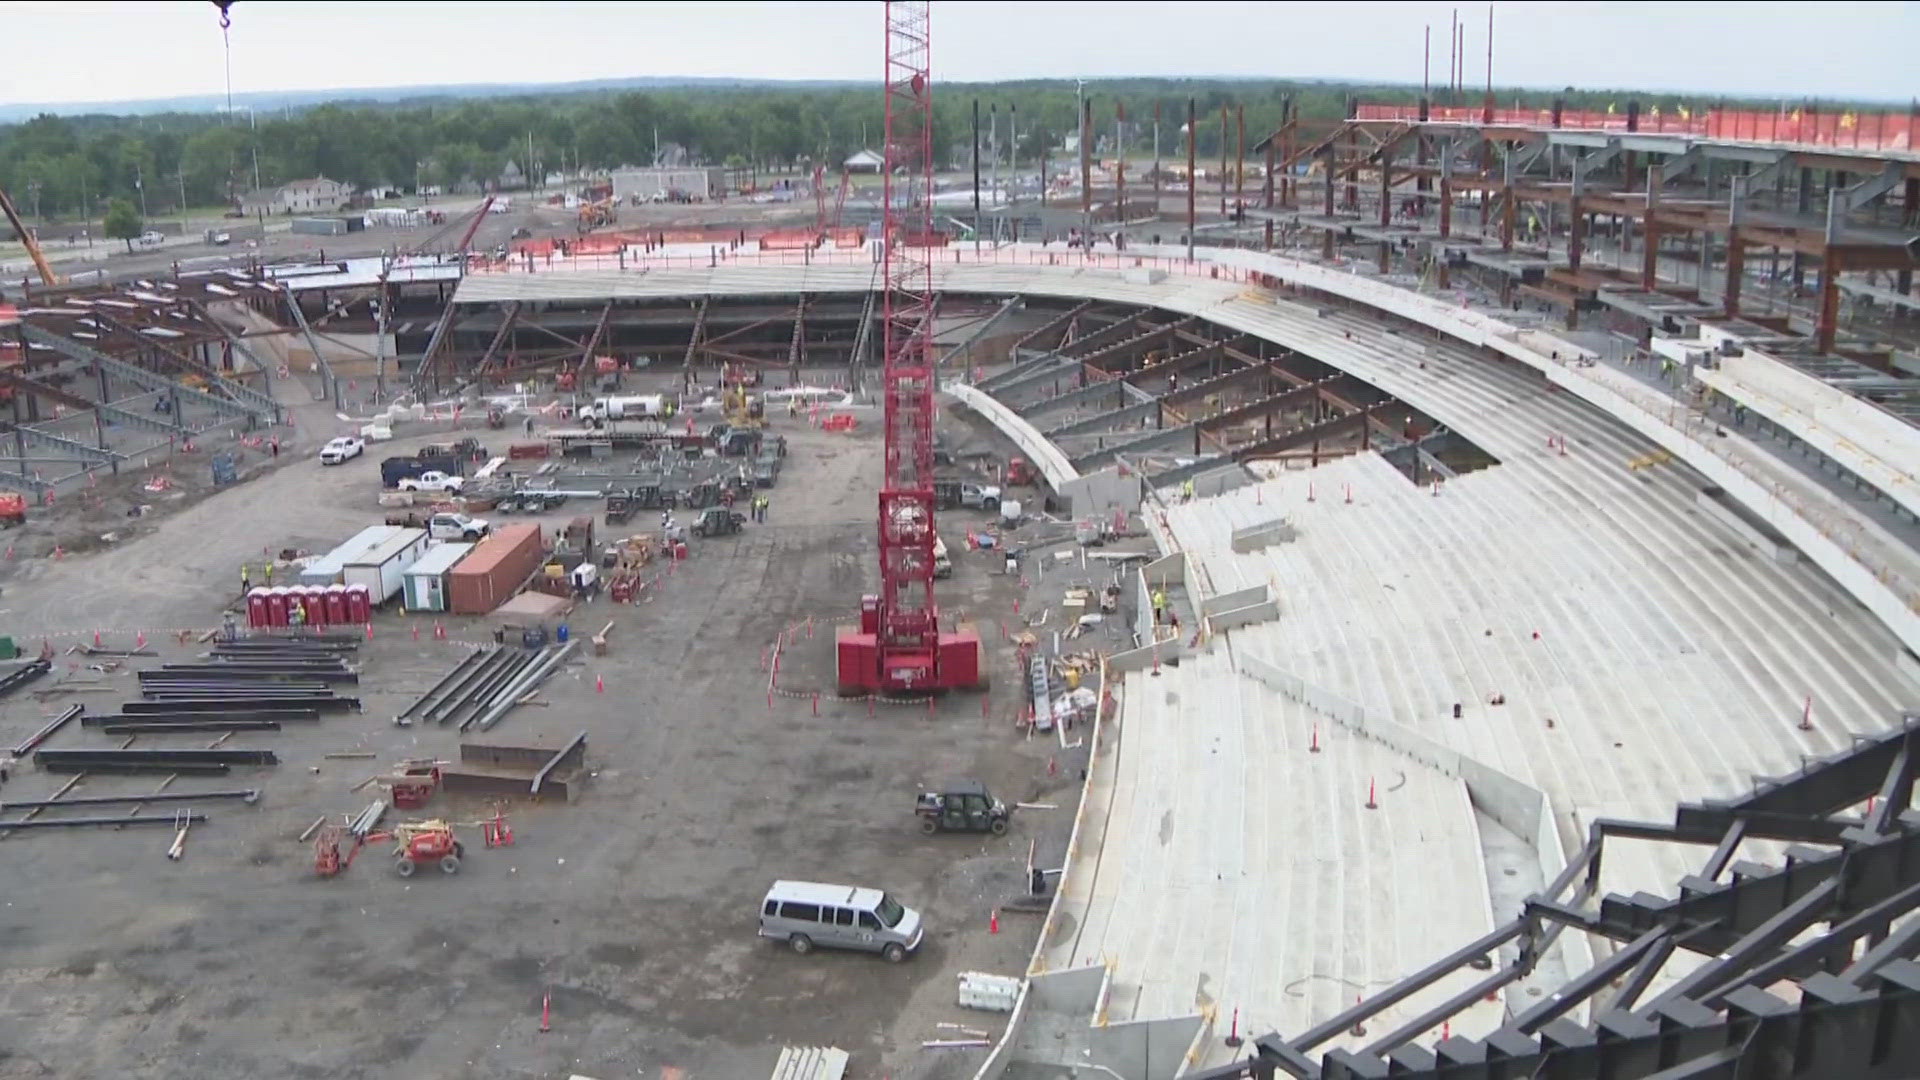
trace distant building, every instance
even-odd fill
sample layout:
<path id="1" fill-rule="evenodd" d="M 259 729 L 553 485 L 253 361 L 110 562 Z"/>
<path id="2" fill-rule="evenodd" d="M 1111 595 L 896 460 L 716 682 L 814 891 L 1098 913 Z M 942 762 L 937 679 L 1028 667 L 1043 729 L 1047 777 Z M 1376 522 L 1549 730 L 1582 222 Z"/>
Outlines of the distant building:
<path id="1" fill-rule="evenodd" d="M 259 209 L 269 213 L 284 214 L 320 212 L 336 210 L 350 201 L 354 193 L 354 185 L 321 177 L 290 182 L 276 189 L 255 192 L 243 202 L 248 209 Z"/>
<path id="2" fill-rule="evenodd" d="M 507 191 L 526 189 L 528 184 L 526 179 L 516 162 L 508 160 L 498 177 L 496 190 Z"/>
<path id="3" fill-rule="evenodd" d="M 848 157 L 843 164 L 848 172 L 877 174 L 885 168 L 885 159 L 880 153 L 864 149 Z"/>
<path id="4" fill-rule="evenodd" d="M 713 200 L 727 193 L 727 169 L 716 167 L 660 167 L 616 170 L 609 177 L 615 198 L 621 201 L 683 199 Z"/>

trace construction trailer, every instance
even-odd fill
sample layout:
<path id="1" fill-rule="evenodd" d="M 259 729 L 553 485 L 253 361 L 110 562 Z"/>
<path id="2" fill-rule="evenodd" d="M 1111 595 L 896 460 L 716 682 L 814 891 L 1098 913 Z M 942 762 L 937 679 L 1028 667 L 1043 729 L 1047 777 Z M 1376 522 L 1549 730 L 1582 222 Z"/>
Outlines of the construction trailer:
<path id="1" fill-rule="evenodd" d="M 403 572 L 403 602 L 407 610 L 418 612 L 445 612 L 449 610 L 448 575 L 474 548 L 474 543 L 450 542 L 436 545 L 430 548 L 410 567 Z"/>
<path id="2" fill-rule="evenodd" d="M 345 562 L 342 573 L 344 585 L 365 587 L 375 605 L 382 604 L 400 592 L 404 583 L 403 573 L 417 562 L 429 545 L 429 536 L 426 530 L 401 528 L 393 535 Z"/>

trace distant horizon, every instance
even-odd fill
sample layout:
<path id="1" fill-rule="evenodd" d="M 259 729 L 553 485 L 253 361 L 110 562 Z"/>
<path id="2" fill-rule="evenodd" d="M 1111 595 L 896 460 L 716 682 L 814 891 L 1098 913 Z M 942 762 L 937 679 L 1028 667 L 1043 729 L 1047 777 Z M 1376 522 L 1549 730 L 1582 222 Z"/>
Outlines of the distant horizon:
<path id="1" fill-rule="evenodd" d="M 1811 100 L 1898 104 L 1920 97 L 1920 67 L 1910 55 L 1920 36 L 1920 4 L 1883 0 L 1839 0 L 1819 5 L 1751 0 L 1730 19 L 1724 6 L 1588 0 L 1511 0 L 1463 5 L 1454 0 L 1375 0 L 1365 7 L 1248 0 L 1186 0 L 1176 9 L 1149 0 L 1108 0 L 1091 19 L 1082 5 L 1049 0 L 934 0 L 932 59 L 936 86 L 1130 78 L 1413 86 L 1449 83 L 1458 22 L 1459 81 L 1470 91 L 1489 82 L 1508 91 L 1592 88 L 1708 100 Z M 433 89 L 499 85 L 523 94 L 643 76 L 662 84 L 741 83 L 816 85 L 878 83 L 883 9 L 875 0 L 734 1 L 656 0 L 642 6 L 551 0 L 535 7 L 495 0 L 468 0 L 458 7 L 415 0 L 238 2 L 224 35 L 214 6 L 198 0 L 8 0 L 9 37 L 20 44 L 0 67 L 0 102 L 9 113 L 153 112 L 156 102 L 219 109 L 230 86 L 236 104 L 312 94 L 307 100 L 433 96 Z M 623 48 L 540 48 L 541 41 L 578 41 L 586 29 L 592 42 L 631 42 Z"/>
<path id="2" fill-rule="evenodd" d="M 562 95 L 604 92 L 691 89 L 833 90 L 866 85 L 859 79 L 777 79 L 742 76 L 710 75 L 706 76 L 643 76 L 552 82 L 484 82 L 352 87 L 327 90 L 296 89 L 236 91 L 232 98 L 235 113 L 258 112 L 264 106 L 307 109 L 327 105 L 377 104 L 397 105 L 440 98 L 475 98 Z M 0 125 L 16 124 L 40 115 L 129 117 L 159 115 L 219 115 L 228 111 L 225 94 L 192 94 L 146 98 L 0 103 Z M 1260 84 L 1339 85 L 1410 91 L 1420 90 L 1420 83 L 1356 78 L 1241 75 L 1192 75 L 1140 74 L 1102 76 L 1095 78 L 1036 77 L 946 82 L 947 86 L 973 89 L 1021 85 L 1162 82 L 1213 84 Z M 1904 100 L 1802 95 L 1791 96 L 1733 93 L 1710 94 L 1663 88 L 1614 86 L 1494 86 L 1496 105 L 1503 94 L 1601 93 L 1687 99 L 1709 105 L 1724 102 L 1791 105 L 1821 102 L 1898 109 L 1910 104 Z M 1458 95 L 1468 103 L 1479 105 L 1485 90 L 1469 86 Z M 1436 103 L 1449 92 L 1443 87 L 1429 91 Z"/>

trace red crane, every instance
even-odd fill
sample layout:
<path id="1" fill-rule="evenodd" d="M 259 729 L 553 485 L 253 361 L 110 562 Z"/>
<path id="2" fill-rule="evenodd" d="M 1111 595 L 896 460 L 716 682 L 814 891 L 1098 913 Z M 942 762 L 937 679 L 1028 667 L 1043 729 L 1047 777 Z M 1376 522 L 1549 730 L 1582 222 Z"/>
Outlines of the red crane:
<path id="1" fill-rule="evenodd" d="M 935 364 L 931 338 L 934 294 L 928 245 L 934 241 L 932 205 L 934 157 L 930 70 L 930 16 L 928 0 L 887 0 L 886 29 L 882 250 L 885 287 L 883 307 L 884 475 L 879 501 L 880 592 L 862 598 L 860 628 L 844 627 L 837 638 L 837 674 L 841 692 L 921 692 L 980 685 L 980 640 L 972 630 L 941 633 L 934 591 L 935 530 L 933 468 Z"/>

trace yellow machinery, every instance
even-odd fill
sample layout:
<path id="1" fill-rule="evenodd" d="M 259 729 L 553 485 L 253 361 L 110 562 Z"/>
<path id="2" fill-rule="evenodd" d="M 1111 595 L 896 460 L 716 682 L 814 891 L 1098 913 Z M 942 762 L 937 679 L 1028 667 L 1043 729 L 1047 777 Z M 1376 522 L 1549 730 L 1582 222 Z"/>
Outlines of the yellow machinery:
<path id="1" fill-rule="evenodd" d="M 617 201 L 611 198 L 598 201 L 582 203 L 579 210 L 577 228 L 579 235 L 584 235 L 597 228 L 612 224 L 617 219 Z"/>
<path id="2" fill-rule="evenodd" d="M 723 391 L 722 402 L 730 425 L 735 428 L 757 428 L 764 426 L 764 403 L 762 399 L 751 394 L 742 386 L 728 386 Z"/>
<path id="3" fill-rule="evenodd" d="M 14 205 L 3 190 L 0 190 L 0 210 L 21 240 L 40 277 L 46 285 L 51 286 L 58 284 L 59 280 L 46 260 L 35 238 L 26 227 Z"/>

